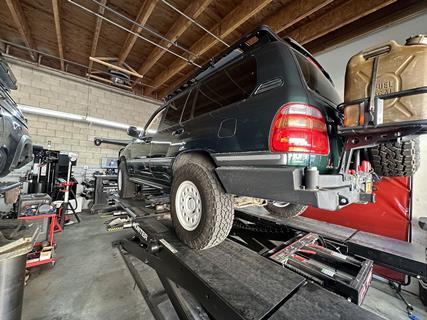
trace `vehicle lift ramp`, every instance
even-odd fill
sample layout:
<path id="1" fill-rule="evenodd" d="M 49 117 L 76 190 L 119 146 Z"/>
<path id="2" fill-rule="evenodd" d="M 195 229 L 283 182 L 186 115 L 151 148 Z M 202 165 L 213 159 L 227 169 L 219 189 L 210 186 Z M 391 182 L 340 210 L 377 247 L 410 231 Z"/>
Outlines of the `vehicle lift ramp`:
<path id="1" fill-rule="evenodd" d="M 136 234 L 116 242 L 151 311 L 156 319 L 165 319 L 134 267 L 130 266 L 128 255 L 132 255 L 155 270 L 176 312 L 180 319 L 350 319 L 381 319 L 381 318 L 319 285 L 308 277 L 280 265 L 231 239 L 226 239 L 222 244 L 207 250 L 195 251 L 182 244 L 176 237 L 169 219 L 162 219 L 169 213 L 159 214 L 147 213 L 145 202 L 138 200 L 117 200 L 118 204 L 132 217 L 131 225 Z M 365 243 L 373 238 L 364 238 L 365 234 L 352 229 L 324 223 L 306 218 L 284 220 L 261 214 L 251 209 L 241 209 L 235 213 L 238 218 L 242 216 L 245 220 L 262 221 L 264 226 L 282 225 L 291 228 L 321 234 L 324 239 L 336 243 L 346 243 L 348 250 L 361 255 L 373 255 L 374 261 L 380 260 L 381 264 L 412 275 L 420 275 L 425 278 L 426 263 L 408 253 L 400 256 L 400 248 L 395 246 L 394 240 L 386 239 L 392 242 L 381 251 L 375 243 Z M 408 260 L 414 264 L 407 266 Z"/>

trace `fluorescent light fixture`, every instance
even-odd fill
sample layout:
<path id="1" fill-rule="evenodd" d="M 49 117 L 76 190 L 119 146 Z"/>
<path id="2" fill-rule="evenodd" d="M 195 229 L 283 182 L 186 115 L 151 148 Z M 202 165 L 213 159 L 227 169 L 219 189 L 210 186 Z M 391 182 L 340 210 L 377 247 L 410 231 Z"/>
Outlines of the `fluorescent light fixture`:
<path id="1" fill-rule="evenodd" d="M 79 121 L 84 121 L 85 116 L 69 113 L 52 110 L 19 104 L 18 106 L 23 113 L 27 113 L 45 116 L 64 119 Z"/>
<path id="2" fill-rule="evenodd" d="M 121 129 L 128 129 L 129 127 L 129 125 L 122 123 L 117 122 L 103 119 L 87 116 L 86 119 L 87 122 L 94 124 Z"/>
<path id="3" fill-rule="evenodd" d="M 18 104 L 19 109 L 24 113 L 32 114 L 61 119 L 84 122 L 91 124 L 99 125 L 100 126 L 127 130 L 130 126 L 130 125 L 123 123 L 103 119 L 89 116 L 78 115 L 76 114 L 47 109 L 36 107 L 26 105 Z M 143 128 L 138 128 L 139 131 Z"/>

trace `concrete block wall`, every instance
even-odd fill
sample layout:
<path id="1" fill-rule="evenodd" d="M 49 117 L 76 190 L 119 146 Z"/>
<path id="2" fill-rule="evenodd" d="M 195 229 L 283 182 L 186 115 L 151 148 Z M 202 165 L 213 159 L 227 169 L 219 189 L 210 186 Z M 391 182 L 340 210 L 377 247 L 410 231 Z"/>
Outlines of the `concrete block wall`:
<path id="1" fill-rule="evenodd" d="M 10 66 L 18 82 L 18 90 L 12 91 L 12 96 L 18 104 L 23 104 L 36 107 L 81 115 L 86 115 L 94 117 L 143 127 L 150 116 L 160 106 L 157 101 L 141 98 L 116 89 L 49 69 L 13 59 L 8 59 Z M 100 158 L 107 156 L 116 156 L 120 147 L 107 145 L 96 147 L 93 142 L 95 136 L 107 137 L 117 139 L 129 139 L 124 129 L 115 129 L 92 124 L 37 115 L 25 114 L 34 144 L 42 145 L 46 148 L 51 142 L 51 150 L 72 151 L 79 154 L 78 167 L 98 168 L 100 164 Z"/>

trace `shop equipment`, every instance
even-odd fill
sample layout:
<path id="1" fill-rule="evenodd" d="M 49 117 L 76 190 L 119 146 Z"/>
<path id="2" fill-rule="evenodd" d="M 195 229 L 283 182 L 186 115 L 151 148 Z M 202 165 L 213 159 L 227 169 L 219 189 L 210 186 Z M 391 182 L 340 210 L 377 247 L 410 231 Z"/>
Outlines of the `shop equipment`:
<path id="1" fill-rule="evenodd" d="M 422 246 L 408 243 L 302 217 L 288 220 L 268 215 L 260 208 L 249 208 L 236 210 L 236 218 L 230 235 L 225 242 L 209 250 L 195 251 L 182 244 L 175 236 L 167 212 L 159 213 L 143 200 L 115 200 L 129 216 L 123 219 L 123 227 L 133 228 L 134 234 L 116 243 L 156 319 L 164 319 L 159 303 L 165 299 L 149 292 L 150 288 L 142 279 L 129 256 L 134 256 L 155 270 L 176 313 L 183 319 L 192 319 L 204 312 L 214 319 L 330 319 L 332 314 L 341 314 L 344 319 L 379 319 L 375 315 L 357 306 L 363 301 L 370 282 L 373 262 L 422 279 L 427 279 L 427 267 Z M 117 230 L 117 219 L 113 219 L 115 224 Z"/>
<path id="2" fill-rule="evenodd" d="M 27 253 L 31 251 L 36 240 L 40 228 L 34 224 L 27 224 L 24 220 L 8 219 L 0 220 L 0 303 L 0 319 L 5 320 L 21 320 L 25 277 L 26 261 Z"/>

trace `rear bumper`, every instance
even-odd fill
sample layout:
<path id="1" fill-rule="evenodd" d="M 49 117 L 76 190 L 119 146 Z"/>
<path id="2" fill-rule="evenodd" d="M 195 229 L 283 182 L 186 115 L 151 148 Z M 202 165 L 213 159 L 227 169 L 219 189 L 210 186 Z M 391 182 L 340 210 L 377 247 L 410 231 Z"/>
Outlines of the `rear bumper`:
<path id="1" fill-rule="evenodd" d="M 353 175 L 349 174 L 319 175 L 318 186 L 316 189 L 309 190 L 304 187 L 304 168 L 279 168 L 257 167 L 238 167 L 228 166 L 226 167 L 218 167 L 216 171 L 227 193 L 242 196 L 247 196 L 277 201 L 289 202 L 293 203 L 304 204 L 323 209 L 334 211 L 352 203 L 359 203 L 374 202 L 374 195 L 365 191 L 371 189 L 372 182 L 371 175 L 363 172 Z"/>

